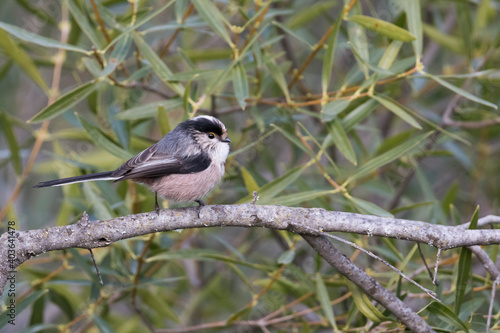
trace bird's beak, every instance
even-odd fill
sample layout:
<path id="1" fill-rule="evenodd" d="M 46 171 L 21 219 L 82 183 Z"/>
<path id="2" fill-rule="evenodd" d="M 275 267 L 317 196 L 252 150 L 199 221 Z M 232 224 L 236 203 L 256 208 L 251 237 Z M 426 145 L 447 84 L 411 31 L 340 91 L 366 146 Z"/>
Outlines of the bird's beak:
<path id="1" fill-rule="evenodd" d="M 226 139 L 222 140 L 222 142 L 232 143 L 230 142 L 232 142 L 228 136 Z"/>

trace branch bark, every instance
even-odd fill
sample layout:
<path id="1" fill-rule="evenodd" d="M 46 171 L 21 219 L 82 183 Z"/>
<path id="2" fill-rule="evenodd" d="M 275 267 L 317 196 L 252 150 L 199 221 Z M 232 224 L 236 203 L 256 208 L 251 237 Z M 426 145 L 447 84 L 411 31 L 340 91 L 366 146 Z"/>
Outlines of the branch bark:
<path id="1" fill-rule="evenodd" d="M 262 227 L 279 230 L 285 230 L 302 235 L 309 241 L 325 232 L 345 232 L 401 239 L 427 244 L 444 250 L 464 246 L 500 244 L 500 230 L 464 230 L 463 226 L 449 226 L 437 225 L 424 222 L 331 211 L 314 208 L 300 208 L 280 206 L 263 206 L 251 204 L 241 205 L 219 205 L 161 210 L 159 216 L 154 212 L 144 213 L 115 218 L 104 221 L 91 221 L 83 217 L 77 224 L 34 230 L 7 232 L 0 236 L 0 298 L 3 293 L 10 271 L 36 255 L 50 251 L 72 248 L 84 248 L 88 249 L 108 246 L 116 241 L 152 233 L 179 229 L 228 226 L 237 227 Z M 406 316 L 398 317 L 401 321 L 408 325 Z M 370 292 L 369 294 L 385 306 L 385 303 L 378 299 Z M 322 248 L 328 247 L 323 244 Z"/>

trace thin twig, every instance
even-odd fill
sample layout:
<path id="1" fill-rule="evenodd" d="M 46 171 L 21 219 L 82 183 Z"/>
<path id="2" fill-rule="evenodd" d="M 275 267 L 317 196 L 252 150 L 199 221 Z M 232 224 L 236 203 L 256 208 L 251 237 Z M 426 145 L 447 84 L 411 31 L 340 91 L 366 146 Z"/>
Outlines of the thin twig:
<path id="1" fill-rule="evenodd" d="M 103 285 L 104 285 L 100 272 L 100 271 L 98 267 L 96 262 L 95 257 L 91 248 L 87 249 L 89 250 L 92 260 L 94 266 L 96 271 L 96 273 L 99 279 L 100 284 Z"/>
<path id="2" fill-rule="evenodd" d="M 496 289 L 497 285 L 500 285 L 500 277 L 497 277 L 493 283 L 492 285 L 492 289 L 490 302 L 487 319 L 486 328 L 486 333 L 489 333 L 490 329 L 492 313 L 494 304 L 495 298 Z"/>
<path id="3" fill-rule="evenodd" d="M 95 0 L 91 0 L 91 3 L 98 22 L 100 29 L 102 32 L 108 44 L 111 43 L 111 39 L 106 30 L 106 28 L 103 20 L 96 5 Z M 113 49 L 113 46 L 110 48 Z"/>
<path id="4" fill-rule="evenodd" d="M 381 262 L 396 272 L 405 279 L 419 288 L 429 295 L 430 297 L 439 302 L 442 303 L 436 296 L 434 292 L 422 286 L 412 279 L 410 278 L 385 260 L 371 252 L 366 250 L 352 242 L 346 240 L 340 237 L 327 233 L 323 233 L 324 236 L 337 240 L 341 242 L 349 245 L 357 249 L 375 259 Z"/>
<path id="5" fill-rule="evenodd" d="M 425 257 L 422 250 L 420 243 L 417 243 L 417 247 L 421 258 L 426 269 L 428 273 L 430 278 L 436 286 L 435 279 L 435 275 L 434 277 L 428 265 Z"/>
<path id="6" fill-rule="evenodd" d="M 438 248 L 438 251 L 436 257 L 436 261 L 435 265 L 434 276 L 432 280 L 433 284 L 437 286 L 439 285 L 437 281 L 438 270 L 441 254 L 441 248 Z M 428 267 L 427 268 L 428 270 Z"/>

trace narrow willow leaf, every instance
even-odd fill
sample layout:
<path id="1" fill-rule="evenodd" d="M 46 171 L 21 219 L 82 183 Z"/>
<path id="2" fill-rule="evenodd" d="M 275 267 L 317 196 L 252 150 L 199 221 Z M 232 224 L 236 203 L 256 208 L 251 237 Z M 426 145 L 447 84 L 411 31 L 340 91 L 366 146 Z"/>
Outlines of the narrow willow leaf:
<path id="1" fill-rule="evenodd" d="M 405 7 L 408 26 L 409 31 L 414 37 L 415 35 L 415 40 L 412 42 L 415 54 L 415 63 L 419 65 L 422 54 L 423 44 L 423 33 L 421 13 L 420 0 L 406 0 L 406 7 Z"/>
<path id="2" fill-rule="evenodd" d="M 98 194 L 99 190 L 95 184 L 85 182 L 83 185 L 83 190 L 86 198 L 89 202 L 95 215 L 101 220 L 105 220 L 113 218 L 113 214 L 103 201 L 103 198 Z"/>
<path id="3" fill-rule="evenodd" d="M 72 0 L 65 0 L 65 4 L 66 3 L 73 17 L 77 23 L 81 30 L 89 39 L 92 43 L 98 50 L 102 50 L 103 46 L 96 32 L 98 30 L 92 27 L 87 18 L 81 11 L 77 4 Z"/>
<path id="4" fill-rule="evenodd" d="M 385 210 L 374 204 L 365 200 L 357 198 L 350 196 L 346 197 L 363 213 L 373 215 L 384 217 L 393 217 L 393 215 Z"/>
<path id="5" fill-rule="evenodd" d="M 29 120 L 27 121 L 31 123 L 35 123 L 54 118 L 68 110 L 77 104 L 89 95 L 93 91 L 99 86 L 100 81 L 96 80 L 93 80 L 82 85 L 59 97 L 59 99 L 45 108 Z"/>
<path id="6" fill-rule="evenodd" d="M 472 274 L 472 251 L 466 247 L 462 247 L 458 264 L 456 288 L 454 311 L 456 314 L 460 314 L 460 310 L 464 301 L 465 292 L 467 288 L 467 285 Z M 478 221 L 479 213 L 479 205 L 474 212 L 468 229 L 476 229 Z"/>
<path id="7" fill-rule="evenodd" d="M 163 105 L 159 105 L 157 115 L 158 123 L 162 136 L 164 136 L 165 135 L 171 131 L 171 127 L 167 111 Z"/>
<path id="8" fill-rule="evenodd" d="M 290 95 L 288 89 L 288 85 L 286 81 L 285 77 L 283 73 L 276 64 L 274 60 L 271 60 L 266 63 L 267 68 L 268 68 L 270 73 L 274 80 L 278 85 L 285 96 L 287 103 L 290 103 Z"/>
<path id="9" fill-rule="evenodd" d="M 391 43 L 386 49 L 383 55 L 378 64 L 378 67 L 382 69 L 389 70 L 397 56 L 400 50 L 402 45 L 401 41 L 394 40 Z M 410 0 L 408 1 L 412 1 L 414 0 Z"/>
<path id="10" fill-rule="evenodd" d="M 322 111 L 322 118 L 324 122 L 328 122 L 333 120 L 343 111 L 349 106 L 350 102 L 350 100 L 346 99 L 339 99 L 327 103 L 323 108 Z"/>
<path id="11" fill-rule="evenodd" d="M 131 34 L 128 34 L 118 42 L 116 46 L 111 54 L 107 64 L 101 74 L 102 77 L 108 76 L 110 74 L 116 69 L 116 67 L 122 63 L 127 55 L 131 44 Z"/>
<path id="12" fill-rule="evenodd" d="M 222 70 L 206 70 L 195 69 L 186 71 L 183 72 L 175 73 L 171 76 L 171 80 L 174 81 L 195 81 L 208 79 L 212 78 L 216 76 L 222 72 Z"/>
<path id="13" fill-rule="evenodd" d="M 470 93 L 458 87 L 453 85 L 442 79 L 436 76 L 426 73 L 425 76 L 429 77 L 441 85 L 466 98 L 475 102 L 481 104 L 488 106 L 495 109 L 499 108 L 494 104 L 478 97 L 473 95 Z"/>
<path id="14" fill-rule="evenodd" d="M 301 36 L 295 33 L 290 29 L 286 26 L 277 21 L 273 21 L 272 24 L 276 26 L 284 32 L 297 40 L 308 46 L 308 47 L 311 51 L 313 49 L 313 45 L 310 44 L 308 40 L 307 40 Z"/>
<path id="15" fill-rule="evenodd" d="M 341 123 L 337 118 L 335 120 L 327 124 L 328 130 L 331 136 L 333 141 L 341 154 L 350 162 L 355 165 L 357 165 L 356 155 L 353 148 Z"/>
<path id="16" fill-rule="evenodd" d="M 183 100 L 179 98 L 171 98 L 173 99 L 164 100 L 150 103 L 129 109 L 122 112 L 116 115 L 116 119 L 129 120 L 135 120 L 151 118 L 157 116 L 158 110 L 159 107 L 163 107 L 166 112 L 171 112 L 183 106 Z"/>
<path id="17" fill-rule="evenodd" d="M 67 44 L 62 43 L 56 40 L 41 36 L 13 25 L 8 24 L 4 22 L 0 22 L 0 28 L 4 30 L 10 34 L 24 41 L 35 44 L 45 47 L 50 48 L 65 49 L 63 50 L 77 52 L 85 54 L 90 54 L 87 50 L 73 45 Z"/>
<path id="18" fill-rule="evenodd" d="M 90 139 L 99 147 L 120 158 L 124 160 L 130 159 L 133 155 L 119 146 L 98 128 L 77 115 L 80 122 L 89 135 Z"/>
<path id="19" fill-rule="evenodd" d="M 474 43 L 472 39 L 472 31 L 473 27 L 472 26 L 471 9 L 468 3 L 464 2 L 457 2 L 456 4 L 458 16 L 457 19 L 459 23 L 460 29 L 462 34 L 463 44 L 465 48 L 465 53 L 469 62 L 470 62 L 472 58 L 473 48 Z"/>
<path id="20" fill-rule="evenodd" d="M 322 2 L 309 2 L 299 10 L 295 10 L 285 24 L 288 28 L 293 29 L 299 28 L 311 21 L 322 15 L 326 12 L 333 6 L 337 5 L 337 1 L 326 1 Z"/>
<path id="21" fill-rule="evenodd" d="M 272 200 L 270 200 L 272 204 L 279 204 L 285 206 L 290 206 L 298 204 L 307 201 L 313 200 L 317 198 L 324 197 L 334 194 L 338 192 L 337 190 L 325 190 L 327 191 L 319 190 L 314 190 L 310 191 L 306 191 L 277 197 Z"/>
<path id="22" fill-rule="evenodd" d="M 347 184 L 368 174 L 374 171 L 380 167 L 389 163 L 399 158 L 420 144 L 424 140 L 428 138 L 433 132 L 429 132 L 406 141 L 402 143 L 398 147 L 394 148 L 383 154 L 373 158 L 368 161 L 355 171 L 355 173 L 348 178 L 345 182 Z"/>
<path id="23" fill-rule="evenodd" d="M 143 57 L 148 60 L 156 75 L 168 86 L 179 95 L 182 96 L 184 95 L 184 87 L 180 84 L 175 82 L 171 82 L 171 77 L 173 74 L 171 70 L 167 66 L 159 57 L 156 53 L 144 40 L 138 33 L 133 33 L 133 38 L 135 43 L 137 47 L 140 51 Z"/>
<path id="24" fill-rule="evenodd" d="M 103 50 L 104 53 L 112 47 L 119 41 L 124 37 L 133 31 L 135 31 L 141 26 L 148 22 L 160 14 L 173 4 L 176 0 L 170 0 L 170 1 L 160 8 L 156 10 L 152 11 L 152 13 L 144 18 L 138 21 L 135 25 L 131 26 L 126 27 L 128 28 L 123 29 L 122 33 L 120 34 L 111 41 Z"/>
<path id="25" fill-rule="evenodd" d="M 96 316 L 95 314 L 91 314 L 91 318 L 94 323 L 99 330 L 100 333 L 115 333 L 115 332 L 111 327 L 105 320 L 100 317 Z"/>
<path id="26" fill-rule="evenodd" d="M 369 63 L 370 58 L 369 55 L 369 46 L 364 27 L 360 25 L 353 22 L 347 21 L 347 28 L 348 36 L 351 47 L 359 57 L 363 61 L 359 61 L 358 57 L 356 57 L 357 62 L 359 67 L 365 74 L 366 77 L 368 77 L 368 66 L 365 64 Z M 356 2 L 354 6 L 351 8 L 350 13 L 353 15 L 361 14 L 361 6 L 359 2 Z"/>
<path id="27" fill-rule="evenodd" d="M 378 103 L 371 98 L 348 113 L 342 120 L 342 124 L 345 131 L 350 131 L 356 125 L 360 122 L 372 112 L 377 104 Z"/>
<path id="28" fill-rule="evenodd" d="M 427 310 L 431 313 L 437 316 L 444 321 L 454 326 L 455 327 L 468 333 L 469 331 L 467 327 L 463 321 L 458 317 L 457 313 L 452 310 L 444 304 L 437 302 L 432 302 L 424 309 Z"/>
<path id="29" fill-rule="evenodd" d="M 257 183 L 253 177 L 250 173 L 245 167 L 241 166 L 240 165 L 241 174 L 246 188 L 249 194 L 252 195 L 254 191 L 259 191 L 259 187 Z"/>
<path id="30" fill-rule="evenodd" d="M 360 288 L 350 281 L 346 281 L 346 284 L 349 290 L 352 294 L 353 300 L 356 306 L 361 313 L 368 319 L 372 321 L 375 325 L 383 321 L 391 321 L 391 319 L 385 316 L 372 304 L 370 300 L 366 295 L 366 294 L 361 291 Z"/>
<path id="31" fill-rule="evenodd" d="M 157 313 L 163 318 L 169 319 L 178 324 L 181 322 L 178 315 L 175 312 L 169 305 L 162 297 L 157 297 L 157 295 L 144 288 L 139 288 L 138 293 L 143 303 L 146 304 L 153 313 Z"/>
<path id="32" fill-rule="evenodd" d="M 333 310 L 327 290 L 322 277 L 319 271 L 316 275 L 316 294 L 322 308 L 323 312 L 330 323 L 335 332 L 338 332 L 338 330 L 335 319 Z"/>
<path id="33" fill-rule="evenodd" d="M 248 81 L 246 73 L 243 66 L 240 62 L 233 70 L 233 86 L 236 98 L 240 106 L 244 111 L 246 104 L 245 99 L 248 98 L 249 94 Z"/>
<path id="34" fill-rule="evenodd" d="M 295 167 L 287 172 L 285 174 L 266 184 L 260 188 L 258 193 L 259 197 L 259 203 L 264 204 L 269 202 L 273 198 L 280 193 L 290 185 L 294 183 L 307 168 L 311 164 L 306 164 L 304 165 Z M 238 201 L 238 204 L 250 202 L 252 199 L 252 195 L 249 195 Z"/>
<path id="35" fill-rule="evenodd" d="M 384 97 L 373 95 L 371 97 L 381 104 L 386 108 L 392 112 L 397 116 L 406 122 L 410 125 L 418 129 L 422 129 L 422 128 L 414 118 L 410 115 L 402 108 L 400 107 L 390 99 L 386 97 Z"/>
<path id="36" fill-rule="evenodd" d="M 463 40 L 458 37 L 451 35 L 446 34 L 434 26 L 422 23 L 423 32 L 430 38 L 442 46 L 449 49 L 455 53 L 462 54 L 463 56 L 465 48 L 463 44 Z"/>
<path id="37" fill-rule="evenodd" d="M 22 172 L 22 165 L 19 152 L 19 148 L 18 143 L 13 130 L 13 125 L 8 114 L 4 111 L 0 109 L 0 128 L 2 128 L 5 137 L 10 151 L 10 159 L 12 163 L 14 169 L 17 175 L 20 175 Z"/>
<path id="38" fill-rule="evenodd" d="M 295 251 L 291 250 L 287 250 L 280 255 L 277 261 L 278 264 L 282 264 L 287 265 L 293 262 L 293 261 L 295 257 Z"/>
<path id="39" fill-rule="evenodd" d="M 204 21 L 207 22 L 214 31 L 217 34 L 225 40 L 227 44 L 231 47 L 234 45 L 225 27 L 225 25 L 229 26 L 230 24 L 218 9 L 211 1 L 197 0 L 192 1 L 197 11 Z"/>
<path id="40" fill-rule="evenodd" d="M 342 18 L 340 16 L 334 24 L 334 28 L 331 34 L 328 39 L 325 52 L 323 58 L 322 77 L 321 81 L 322 89 L 322 94 L 323 98 L 326 98 L 331 76 L 332 71 L 335 52 L 337 38 L 341 23 Z"/>
<path id="41" fill-rule="evenodd" d="M 47 91 L 48 88 L 38 69 L 33 61 L 29 55 L 20 47 L 16 44 L 4 30 L 0 29 L 0 47 L 5 55 L 20 67 L 42 90 Z"/>
<path id="42" fill-rule="evenodd" d="M 389 38 L 406 42 L 412 41 L 416 39 L 411 33 L 406 30 L 399 27 L 389 22 L 385 21 L 372 17 L 361 15 L 348 16 L 348 20 L 358 23 L 371 30 L 379 33 Z"/>

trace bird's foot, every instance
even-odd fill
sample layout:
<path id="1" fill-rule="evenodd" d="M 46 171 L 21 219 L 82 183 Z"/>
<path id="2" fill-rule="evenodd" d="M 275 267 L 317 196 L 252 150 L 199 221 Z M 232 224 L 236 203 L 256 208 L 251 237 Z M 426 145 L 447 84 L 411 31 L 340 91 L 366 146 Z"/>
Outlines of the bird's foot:
<path id="1" fill-rule="evenodd" d="M 204 202 L 201 200 L 195 200 L 195 202 L 197 202 L 199 204 L 198 209 L 198 219 L 200 219 L 201 208 L 204 206 L 206 206 L 205 202 Z"/>
<path id="2" fill-rule="evenodd" d="M 157 197 L 157 193 L 155 191 L 155 210 L 158 216 L 160 215 L 160 208 L 159 206 Z"/>

